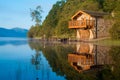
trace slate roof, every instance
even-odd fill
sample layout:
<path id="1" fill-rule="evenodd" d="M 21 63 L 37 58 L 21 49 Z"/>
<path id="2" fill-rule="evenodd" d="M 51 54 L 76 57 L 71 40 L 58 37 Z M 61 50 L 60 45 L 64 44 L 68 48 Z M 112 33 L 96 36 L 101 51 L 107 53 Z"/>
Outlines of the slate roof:
<path id="1" fill-rule="evenodd" d="M 102 16 L 107 15 L 107 13 L 95 11 L 82 10 L 78 11 L 74 16 L 73 15 L 71 19 L 77 18 L 81 13 L 85 13 L 92 16 L 93 17 L 104 17 Z"/>
<path id="2" fill-rule="evenodd" d="M 82 11 L 92 16 L 96 17 L 100 17 L 108 14 L 103 12 L 93 11 L 84 10 Z"/>

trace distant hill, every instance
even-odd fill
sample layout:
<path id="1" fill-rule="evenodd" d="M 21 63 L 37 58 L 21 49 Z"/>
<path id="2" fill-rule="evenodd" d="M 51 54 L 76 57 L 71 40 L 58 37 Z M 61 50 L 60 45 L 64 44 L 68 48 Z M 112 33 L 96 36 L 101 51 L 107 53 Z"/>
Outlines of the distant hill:
<path id="1" fill-rule="evenodd" d="M 28 30 L 20 28 L 14 28 L 10 29 L 0 28 L 0 37 L 27 37 L 27 34 Z"/>

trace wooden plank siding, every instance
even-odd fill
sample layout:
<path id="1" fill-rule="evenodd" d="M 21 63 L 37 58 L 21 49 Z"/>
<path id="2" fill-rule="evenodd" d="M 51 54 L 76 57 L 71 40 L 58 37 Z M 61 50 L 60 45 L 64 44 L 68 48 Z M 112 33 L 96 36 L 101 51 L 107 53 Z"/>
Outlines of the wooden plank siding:
<path id="1" fill-rule="evenodd" d="M 69 21 L 69 28 L 75 28 L 73 29 L 78 28 L 93 28 L 95 24 L 95 20 L 71 20 L 73 21 Z"/>

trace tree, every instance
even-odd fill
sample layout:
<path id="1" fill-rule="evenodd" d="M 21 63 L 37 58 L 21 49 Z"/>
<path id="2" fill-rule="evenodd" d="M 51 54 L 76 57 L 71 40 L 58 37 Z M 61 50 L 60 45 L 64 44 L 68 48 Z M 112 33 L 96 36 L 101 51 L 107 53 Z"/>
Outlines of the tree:
<path id="1" fill-rule="evenodd" d="M 40 36 L 41 34 L 38 33 L 42 30 L 41 27 L 42 29 L 41 24 L 42 20 L 41 22 L 42 17 L 41 14 L 43 12 L 41 8 L 41 6 L 37 6 L 35 10 L 30 9 L 31 13 L 30 11 L 31 18 L 32 16 L 32 21 L 35 21 L 36 22 L 35 26 L 32 26 L 28 32 L 28 37 L 32 38 Z"/>
<path id="2" fill-rule="evenodd" d="M 120 20 L 119 22 L 115 22 L 115 23 L 110 30 L 111 37 L 114 39 L 120 39 Z"/>
<path id="3" fill-rule="evenodd" d="M 104 10 L 106 12 L 110 12 L 110 13 L 114 11 L 115 7 L 116 9 L 115 3 L 119 1 L 120 0 L 60 0 L 58 1 L 54 4 L 52 8 L 45 19 L 41 25 L 41 17 L 42 19 L 41 15 L 42 11 L 40 6 L 36 7 L 36 9 L 35 10 L 31 10 L 31 14 L 32 20 L 34 20 L 36 22 L 36 26 L 40 25 L 43 26 L 39 28 L 37 27 L 35 28 L 40 30 L 34 30 L 36 31 L 34 35 L 35 36 L 41 37 L 41 36 L 45 35 L 47 39 L 48 38 L 49 38 L 53 36 L 57 37 L 61 37 L 68 38 L 75 37 L 75 33 L 73 29 L 68 29 L 68 22 L 74 14 L 80 10 L 85 10 L 98 11 L 102 11 Z"/>
<path id="4" fill-rule="evenodd" d="M 41 22 L 42 17 L 41 14 L 43 12 L 41 8 L 41 6 L 37 6 L 35 10 L 30 9 L 31 13 L 30 14 L 32 18 L 32 22 L 34 20 L 36 22 L 36 26 L 41 25 L 42 20 Z"/>
<path id="5" fill-rule="evenodd" d="M 106 13 L 107 12 L 111 13 L 115 8 L 116 2 L 118 0 L 105 0 L 103 4 L 103 9 Z"/>
<path id="6" fill-rule="evenodd" d="M 111 37 L 114 39 L 120 39 L 120 0 L 118 0 L 116 4 L 116 6 L 114 10 L 113 9 L 114 17 L 114 24 L 110 30 Z"/>
<path id="7" fill-rule="evenodd" d="M 43 33 L 45 34 L 46 38 L 48 38 L 52 36 L 55 36 L 55 28 L 56 28 L 58 23 L 60 19 L 59 20 L 60 16 L 59 16 L 62 10 L 63 5 L 65 4 L 65 0 L 60 0 L 62 1 L 57 1 L 56 4 L 54 4 L 52 8 L 44 21 L 42 25 L 43 27 Z"/>
<path id="8" fill-rule="evenodd" d="M 98 1 L 94 0 L 86 0 L 81 6 L 82 9 L 85 10 L 98 11 L 99 9 L 99 5 Z"/>
<path id="9" fill-rule="evenodd" d="M 35 32 L 36 28 L 33 26 L 29 29 L 28 33 L 28 37 L 31 38 L 35 37 Z"/>

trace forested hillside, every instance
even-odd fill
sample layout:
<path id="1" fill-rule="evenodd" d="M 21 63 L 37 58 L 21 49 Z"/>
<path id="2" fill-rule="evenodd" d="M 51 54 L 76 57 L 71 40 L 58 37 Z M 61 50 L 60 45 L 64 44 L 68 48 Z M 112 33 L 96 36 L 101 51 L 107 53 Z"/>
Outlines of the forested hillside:
<path id="1" fill-rule="evenodd" d="M 120 0 L 60 0 L 62 1 L 57 1 L 56 4 L 54 4 L 52 8 L 46 18 L 43 22 L 42 24 L 38 25 L 32 26 L 28 33 L 28 37 L 42 37 L 40 38 L 44 37 L 48 38 L 53 37 L 62 38 L 75 37 L 75 31 L 68 28 L 68 22 L 73 15 L 80 10 L 84 10 L 97 11 L 105 12 L 110 14 L 109 17 L 109 18 L 114 20 L 114 24 L 111 30 L 110 29 L 111 36 L 117 39 L 120 38 L 120 24 L 117 24 L 120 22 L 119 18 L 120 20 Z"/>

